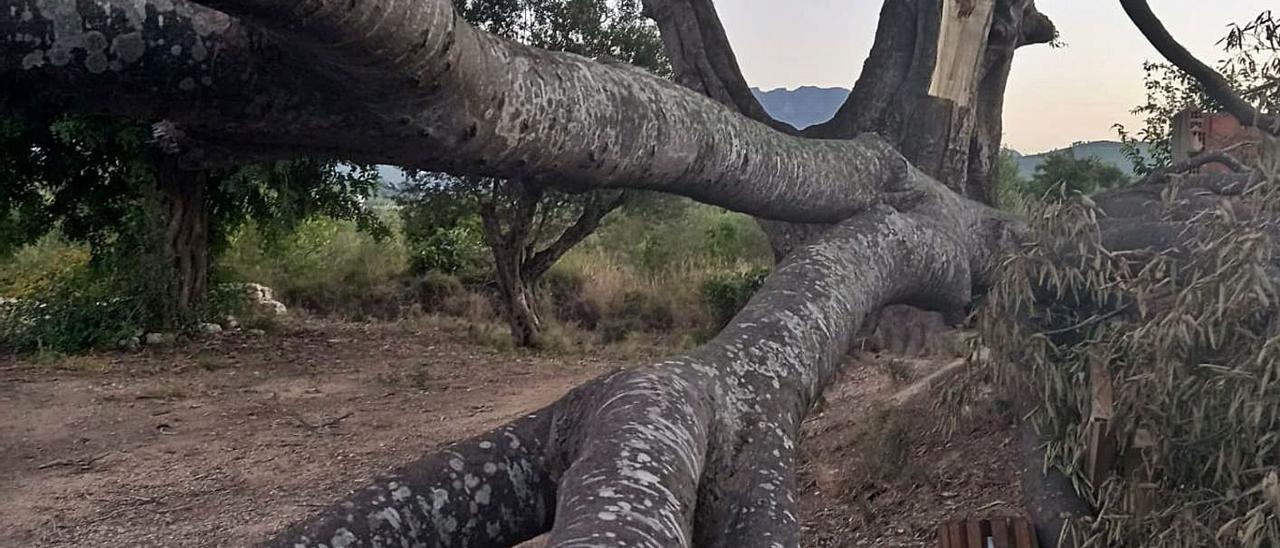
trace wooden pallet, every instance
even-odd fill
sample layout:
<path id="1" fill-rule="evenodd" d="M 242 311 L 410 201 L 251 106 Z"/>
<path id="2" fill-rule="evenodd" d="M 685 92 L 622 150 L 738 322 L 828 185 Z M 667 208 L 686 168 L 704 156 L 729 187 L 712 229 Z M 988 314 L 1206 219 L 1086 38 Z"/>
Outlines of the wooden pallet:
<path id="1" fill-rule="evenodd" d="M 1037 540 L 1032 526 L 1027 520 L 1019 518 L 995 518 L 987 520 L 978 519 L 954 521 L 940 525 L 938 531 L 938 548 L 1038 548 Z"/>

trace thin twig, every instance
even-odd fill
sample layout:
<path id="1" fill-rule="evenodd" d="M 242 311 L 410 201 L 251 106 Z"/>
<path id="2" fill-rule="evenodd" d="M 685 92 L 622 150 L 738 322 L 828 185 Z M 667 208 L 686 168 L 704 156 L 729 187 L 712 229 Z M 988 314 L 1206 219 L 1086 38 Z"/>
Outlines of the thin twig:
<path id="1" fill-rule="evenodd" d="M 74 459 L 60 459 L 43 464 L 37 467 L 38 471 L 61 466 L 76 466 L 82 468 L 87 468 L 91 466 L 96 462 L 108 456 L 111 452 L 107 452 L 96 456 L 91 456 L 86 458 Z"/>
<path id="2" fill-rule="evenodd" d="M 294 413 L 290 413 L 296 421 L 305 427 L 313 431 L 317 431 L 329 427 L 337 425 L 343 420 L 353 415 L 353 412 L 347 412 L 345 414 L 318 424 L 313 424 L 305 420 L 301 415 Z"/>

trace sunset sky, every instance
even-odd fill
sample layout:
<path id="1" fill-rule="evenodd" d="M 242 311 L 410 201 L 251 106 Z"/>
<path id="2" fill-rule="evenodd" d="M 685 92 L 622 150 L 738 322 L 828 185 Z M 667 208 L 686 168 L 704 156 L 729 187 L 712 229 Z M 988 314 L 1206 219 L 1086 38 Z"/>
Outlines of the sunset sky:
<path id="1" fill-rule="evenodd" d="M 1115 0 L 1037 0 L 1038 7 L 1055 21 L 1067 46 L 1059 50 L 1040 45 L 1023 48 L 1016 57 L 1005 105 L 1005 143 L 1023 152 L 1033 153 L 1063 146 L 1079 140 L 1114 139 L 1113 123 L 1135 124 L 1129 110 L 1144 98 L 1141 65 L 1144 60 L 1159 60 L 1159 56 L 1131 24 Z M 806 85 L 851 87 L 872 42 L 881 0 L 715 0 L 749 84 L 765 89 Z M 1176 38 L 1205 61 L 1216 61 L 1222 54 L 1216 42 L 1224 36 L 1229 22 L 1246 22 L 1265 9 L 1277 9 L 1276 0 L 1150 0 L 1153 8 Z"/>

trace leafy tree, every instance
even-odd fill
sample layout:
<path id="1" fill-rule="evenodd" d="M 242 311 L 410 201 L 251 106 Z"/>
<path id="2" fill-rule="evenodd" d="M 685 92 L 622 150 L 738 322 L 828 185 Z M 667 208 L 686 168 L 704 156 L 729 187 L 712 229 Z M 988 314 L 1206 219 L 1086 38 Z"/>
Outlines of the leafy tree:
<path id="1" fill-rule="evenodd" d="M 130 302 L 130 325 L 149 328 L 173 327 L 199 313 L 207 289 L 211 258 L 232 231 L 249 220 L 280 233 L 309 216 L 322 215 L 353 220 L 374 233 L 383 234 L 386 230 L 361 202 L 378 189 L 379 179 L 372 168 L 307 159 L 214 170 L 189 171 L 181 169 L 176 158 L 158 149 L 148 126 L 95 116 L 63 114 L 56 109 L 11 107 L 0 115 L 0 244 L 1 257 L 56 230 L 65 238 L 88 245 L 92 255 L 90 280 L 99 280 L 105 291 Z M 70 350 L 97 341 L 78 337 Z"/>
<path id="2" fill-rule="evenodd" d="M 996 205 L 1007 208 L 1015 197 L 1026 192 L 1028 181 L 1022 176 L 1019 166 L 1017 157 L 1015 152 L 1007 148 L 1002 150 L 997 160 L 993 174 L 995 180 L 996 198 Z"/>
<path id="3" fill-rule="evenodd" d="M 526 182 L 485 178 L 459 178 L 437 173 L 423 173 L 413 177 L 401 200 L 406 235 L 413 247 L 414 262 L 418 268 L 455 271 L 475 266 L 478 262 L 473 251 L 477 233 L 489 249 L 500 300 L 516 346 L 537 346 L 542 323 L 536 292 L 539 278 L 566 252 L 592 233 L 606 215 L 626 202 L 627 195 L 614 191 L 598 191 L 574 194 Z M 639 2 L 632 0 L 460 0 L 454 3 L 467 21 L 496 34 L 546 49 L 564 51 L 614 62 L 625 62 L 663 76 L 670 72 L 656 27 L 641 15 Z"/>
<path id="4" fill-rule="evenodd" d="M 1094 158 L 1077 158 L 1068 151 L 1048 154 L 1042 163 L 1037 166 L 1031 180 L 1025 187 L 1025 192 L 1038 197 L 1055 195 L 1068 196 L 1082 194 L 1087 195 L 1103 190 L 1119 187 L 1130 182 L 1130 177 L 1120 169 Z"/>

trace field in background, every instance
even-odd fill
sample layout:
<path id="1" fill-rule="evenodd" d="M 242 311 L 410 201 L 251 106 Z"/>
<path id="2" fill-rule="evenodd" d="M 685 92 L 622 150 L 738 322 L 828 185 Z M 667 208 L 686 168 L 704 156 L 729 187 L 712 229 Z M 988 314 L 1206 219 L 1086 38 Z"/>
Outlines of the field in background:
<path id="1" fill-rule="evenodd" d="M 539 290 L 549 350 L 580 350 L 595 345 L 643 346 L 659 340 L 666 346 L 684 347 L 705 339 L 742 305 L 762 279 L 772 259 L 764 236 L 751 218 L 683 200 L 638 211 L 620 210 L 609 217 L 599 231 L 563 258 L 544 279 Z M 406 241 L 393 208 L 385 208 L 382 215 L 392 234 L 381 240 L 359 230 L 353 222 L 322 219 L 306 220 L 287 233 L 268 233 L 249 223 L 233 234 L 214 257 L 213 284 L 249 282 L 270 286 L 296 319 L 313 317 L 354 322 L 399 320 L 427 316 L 467 327 L 478 343 L 503 347 L 510 344 L 496 299 L 487 249 L 471 245 L 469 267 L 449 274 L 414 269 L 413 254 L 424 252 Z M 0 261 L 0 298 L 45 302 L 65 320 L 29 330 L 20 348 L 54 351 L 67 347 L 106 347 L 139 335 L 144 328 L 128 324 L 140 302 L 115 296 L 122 284 L 94 268 L 87 246 L 68 243 L 54 234 Z M 220 321 L 226 316 L 215 290 L 203 321 Z"/>

